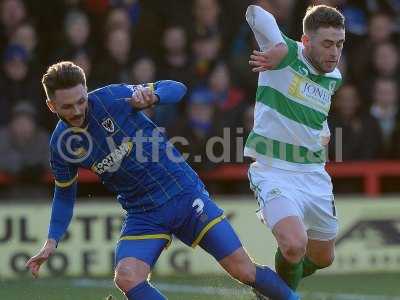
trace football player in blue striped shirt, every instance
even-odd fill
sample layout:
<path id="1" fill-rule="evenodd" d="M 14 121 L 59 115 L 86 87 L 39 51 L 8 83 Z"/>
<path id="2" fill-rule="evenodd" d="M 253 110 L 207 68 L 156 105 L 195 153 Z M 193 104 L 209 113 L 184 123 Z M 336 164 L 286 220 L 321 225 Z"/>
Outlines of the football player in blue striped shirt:
<path id="1" fill-rule="evenodd" d="M 300 299 L 270 268 L 257 265 L 250 259 L 222 211 L 210 198 L 202 182 L 166 137 L 141 110 L 152 106 L 176 103 L 185 95 L 186 89 L 184 84 L 169 80 L 135 86 L 124 84 L 115 84 L 106 86 L 89 93 L 87 91 L 85 75 L 82 69 L 70 62 L 60 62 L 49 67 L 41 80 L 47 95 L 47 104 L 50 110 L 60 118 L 50 141 L 51 157 L 50 161 L 55 180 L 55 188 L 48 237 L 42 249 L 26 263 L 33 275 L 38 276 L 39 268 L 55 250 L 58 243 L 66 231 L 72 217 L 77 188 L 78 168 L 89 169 L 98 175 L 104 185 L 115 194 L 126 213 L 120 239 L 116 247 L 115 284 L 129 299 L 142 300 L 156 300 L 167 299 L 147 280 L 152 268 L 173 234 L 187 245 L 194 247 L 198 245 L 213 256 L 230 275 L 245 284 L 252 286 L 262 294 L 277 300 Z"/>

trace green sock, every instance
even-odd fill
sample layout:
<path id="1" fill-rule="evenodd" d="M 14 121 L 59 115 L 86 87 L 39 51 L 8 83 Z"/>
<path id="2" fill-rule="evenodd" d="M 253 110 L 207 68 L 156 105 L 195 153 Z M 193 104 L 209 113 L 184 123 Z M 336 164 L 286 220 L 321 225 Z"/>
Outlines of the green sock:
<path id="1" fill-rule="evenodd" d="M 318 269 L 322 269 L 322 268 L 318 266 L 314 263 L 306 256 L 305 256 L 303 260 L 303 271 L 302 278 L 309 276 L 316 272 Z"/>
<path id="2" fill-rule="evenodd" d="M 299 262 L 294 264 L 287 261 L 284 257 L 279 248 L 278 247 L 275 257 L 275 267 L 276 271 L 280 276 L 288 285 L 288 286 L 294 290 L 298 287 L 299 283 L 302 278 L 303 272 L 303 259 Z"/>

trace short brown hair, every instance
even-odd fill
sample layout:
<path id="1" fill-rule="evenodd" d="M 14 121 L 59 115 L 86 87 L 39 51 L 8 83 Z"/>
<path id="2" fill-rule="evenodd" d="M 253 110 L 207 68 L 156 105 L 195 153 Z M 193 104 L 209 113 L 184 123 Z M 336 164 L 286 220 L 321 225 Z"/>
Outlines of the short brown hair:
<path id="1" fill-rule="evenodd" d="M 313 31 L 317 31 L 318 29 L 322 27 L 326 28 L 331 27 L 345 29 L 345 18 L 343 14 L 335 8 L 325 5 L 317 5 L 315 6 L 309 6 L 306 12 L 305 16 L 303 20 L 303 32 L 307 34 L 308 33 Z"/>
<path id="2" fill-rule="evenodd" d="M 84 71 L 80 67 L 69 61 L 63 61 L 58 63 L 57 63 L 50 66 L 45 73 L 42 78 L 42 84 L 45 90 L 48 99 L 52 99 L 54 96 L 56 90 L 70 88 L 75 86 L 81 84 L 86 88 L 86 79 Z"/>

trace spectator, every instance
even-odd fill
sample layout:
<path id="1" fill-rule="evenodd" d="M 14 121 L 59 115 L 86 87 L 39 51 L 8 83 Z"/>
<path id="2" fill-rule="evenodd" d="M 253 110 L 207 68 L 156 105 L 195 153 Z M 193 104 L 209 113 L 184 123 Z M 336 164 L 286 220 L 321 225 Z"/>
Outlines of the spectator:
<path id="1" fill-rule="evenodd" d="M 89 43 L 90 30 L 91 32 L 90 24 L 87 15 L 81 11 L 75 10 L 69 12 L 66 16 L 64 22 L 64 29 L 65 33 L 64 40 L 62 43 L 63 47 L 56 51 L 54 61 L 60 61 L 66 59 L 75 53 L 84 50 L 88 52 L 90 48 Z"/>
<path id="2" fill-rule="evenodd" d="M 270 12 L 274 15 L 279 25 L 279 28 L 281 28 L 283 32 L 287 33 L 289 28 L 287 27 L 290 23 L 290 19 L 289 18 L 290 16 L 296 1 L 290 0 L 275 1 L 265 0 L 260 0 L 255 2 L 257 3 L 255 4 L 259 5 Z M 304 1 L 300 2 L 304 3 Z"/>
<path id="3" fill-rule="evenodd" d="M 223 62 L 219 62 L 214 68 L 211 73 L 208 82 L 209 89 L 214 98 L 214 102 L 216 106 L 218 114 L 217 120 L 224 123 L 220 127 L 229 127 L 233 128 L 241 125 L 242 115 L 246 105 L 243 91 L 239 88 L 233 85 L 231 81 L 230 71 L 227 64 Z M 223 117 L 229 115 L 229 118 Z"/>
<path id="4" fill-rule="evenodd" d="M 398 0 L 371 0 L 367 1 L 353 0 L 341 1 L 344 2 L 343 11 L 347 21 L 346 26 L 347 31 L 352 35 L 365 36 L 368 31 L 369 23 L 368 17 L 382 12 L 395 11 L 394 6 L 392 6 L 390 2 L 394 3 Z"/>
<path id="5" fill-rule="evenodd" d="M 3 0 L 0 5 L 0 24 L 1 22 L 0 31 L 0 47 L 4 48 L 12 34 L 17 28 L 27 17 L 27 13 L 25 5 L 22 0 Z"/>
<path id="6" fill-rule="evenodd" d="M 358 6 L 359 7 L 370 15 L 374 13 L 376 13 L 380 11 L 387 11 L 398 12 L 400 7 L 399 8 L 400 4 L 398 0 L 371 0 L 367 1 L 353 0 L 347 0 L 348 2 Z"/>
<path id="7" fill-rule="evenodd" d="M 38 38 L 36 29 L 33 24 L 28 22 L 24 22 L 17 27 L 15 31 L 12 35 L 10 40 L 12 44 L 17 44 L 23 47 L 27 51 L 29 59 L 29 66 L 30 70 L 36 74 L 41 70 L 39 55 L 37 48 L 38 44 Z"/>
<path id="8" fill-rule="evenodd" d="M 369 19 L 368 32 L 368 37 L 361 42 L 360 41 L 360 45 L 350 48 L 354 51 L 347 50 L 348 54 L 350 52 L 349 56 L 353 63 L 352 73 L 354 76 L 354 78 L 363 78 L 363 75 L 370 70 L 369 67 L 370 62 L 373 60 L 372 54 L 374 49 L 380 45 L 391 42 L 393 39 L 395 26 L 393 17 L 386 13 L 381 12 L 376 14 L 375 14 Z M 367 55 L 359 55 L 361 52 Z"/>
<path id="9" fill-rule="evenodd" d="M 185 29 L 181 26 L 169 26 L 164 32 L 162 40 L 162 47 L 164 51 L 160 63 L 160 77 L 180 81 L 185 83 L 190 86 L 192 81 L 190 77 L 189 67 L 189 56 L 187 50 L 187 38 Z"/>
<path id="10" fill-rule="evenodd" d="M 390 43 L 384 43 L 377 46 L 374 52 L 373 57 L 373 66 L 376 76 L 389 77 L 399 77 L 399 71 L 400 59 L 398 50 L 395 45 L 396 44 Z"/>
<path id="11" fill-rule="evenodd" d="M 194 0 L 193 9 L 193 19 L 190 28 L 192 29 L 190 35 L 192 40 L 198 37 L 213 36 L 218 37 L 220 41 L 221 54 L 229 51 L 232 41 L 232 40 L 238 29 L 240 24 L 236 22 L 237 19 L 234 14 L 230 13 L 231 11 L 229 2 L 224 8 L 220 0 Z"/>
<path id="12" fill-rule="evenodd" d="M 126 11 L 128 18 L 129 23 L 135 25 L 138 23 L 141 11 L 141 4 L 139 0 L 112 0 L 114 1 L 109 1 L 116 7 L 122 7 L 124 11 Z"/>
<path id="13" fill-rule="evenodd" d="M 149 57 L 142 57 L 133 62 L 131 74 L 131 79 L 129 82 L 133 84 L 141 84 L 150 82 L 154 82 L 156 79 L 156 67 L 154 61 Z"/>
<path id="14" fill-rule="evenodd" d="M 140 84 L 152 83 L 156 81 L 156 67 L 154 61 L 149 57 L 142 57 L 137 59 L 137 60 L 133 62 L 130 77 L 129 83 L 137 85 Z M 162 106 L 156 106 L 158 107 L 149 108 L 144 111 L 151 119 L 155 120 L 157 124 L 161 127 L 165 127 L 165 125 L 157 122 L 158 121 L 157 117 L 159 117 L 156 111 L 163 110 L 163 108 L 173 108 L 173 106 L 164 107 Z"/>
<path id="15" fill-rule="evenodd" d="M 160 47 L 160 41 L 167 26 L 172 23 L 182 25 L 186 24 L 186 28 L 191 28 L 193 24 L 192 16 L 190 12 L 192 8 L 192 1 L 170 0 L 167 2 L 161 2 L 157 0 L 148 0 L 146 1 L 140 1 L 140 16 L 137 24 L 134 29 L 135 39 L 135 44 L 141 46 L 142 50 L 147 55 L 154 57 L 158 57 L 162 55 L 162 50 Z"/>
<path id="16" fill-rule="evenodd" d="M 18 44 L 24 47 L 25 49 L 28 53 L 31 59 L 33 57 L 37 58 L 36 47 L 37 49 L 38 42 L 37 33 L 35 28 L 32 23 L 26 22 L 24 22 L 17 27 L 15 31 L 12 35 L 10 40 L 12 44 Z"/>
<path id="17" fill-rule="evenodd" d="M 221 43 L 221 38 L 216 34 L 210 33 L 205 36 L 197 36 L 193 42 L 193 55 L 194 53 L 193 62 L 193 72 L 194 80 L 197 80 L 202 83 L 206 82 L 210 72 L 213 67 L 220 57 Z"/>
<path id="18" fill-rule="evenodd" d="M 243 151 L 237 147 L 236 140 L 238 138 L 243 138 L 243 112 L 246 111 L 247 105 L 243 90 L 234 85 L 231 80 L 230 71 L 227 65 L 223 62 L 219 62 L 212 71 L 208 82 L 208 86 L 212 94 L 215 107 L 213 126 L 215 135 L 220 137 L 229 138 L 229 150 L 230 162 L 234 163 L 238 161 L 238 157 L 241 157 Z M 222 151 L 226 151 L 228 149 L 216 149 L 222 156 Z"/>
<path id="19" fill-rule="evenodd" d="M 18 182 L 8 192 L 8 197 L 15 196 L 23 196 L 29 194 L 30 198 L 46 195 L 47 197 L 48 192 L 45 185 L 41 185 L 41 180 L 46 172 L 49 168 L 49 158 L 48 147 L 49 137 L 47 132 L 38 126 L 35 119 L 36 115 L 35 110 L 31 104 L 26 102 L 21 102 L 14 107 L 9 125 L 0 129 L 0 164 L 0 171 L 15 177 Z"/>
<path id="20" fill-rule="evenodd" d="M 107 32 L 112 31 L 116 29 L 121 29 L 130 32 L 131 30 L 131 22 L 127 11 L 123 8 L 115 8 L 113 9 L 112 9 L 107 17 L 106 23 L 106 27 L 105 29 Z"/>
<path id="21" fill-rule="evenodd" d="M 373 86 L 373 102 L 370 111 L 373 116 L 377 119 L 383 135 L 382 157 L 386 157 L 390 156 L 393 138 L 397 123 L 399 122 L 399 96 L 397 83 L 393 79 L 387 78 L 377 78 Z"/>
<path id="22" fill-rule="evenodd" d="M 92 74 L 92 58 L 87 51 L 83 50 L 80 50 L 76 52 L 70 57 L 70 60 L 76 64 L 84 70 L 86 77 L 86 83 L 89 91 L 94 89 L 97 88 L 97 84 L 94 80 Z"/>
<path id="23" fill-rule="evenodd" d="M 204 89 L 194 89 L 190 96 L 186 108 L 186 117 L 178 121 L 175 125 L 169 132 L 171 137 L 177 137 L 184 138 L 184 142 L 179 141 L 175 146 L 185 155 L 188 155 L 188 162 L 194 169 L 198 171 L 211 169 L 215 167 L 215 163 L 209 160 L 206 147 L 207 146 L 207 142 L 213 135 L 213 126 L 215 107 L 213 101 L 213 95 L 208 91 Z"/>
<path id="24" fill-rule="evenodd" d="M 259 47 L 249 26 L 245 20 L 241 26 L 236 35 L 230 52 L 229 63 L 231 70 L 231 76 L 235 82 L 240 82 L 241 87 L 245 90 L 247 94 L 253 95 L 257 87 L 258 73 L 252 72 L 250 71 L 251 69 L 249 65 L 249 54 L 254 50 L 259 50 Z"/>
<path id="25" fill-rule="evenodd" d="M 186 127 L 190 128 L 186 136 L 190 136 L 192 140 L 197 140 L 206 152 L 205 145 L 207 139 L 214 136 L 224 139 L 224 145 L 217 143 L 213 149 L 216 156 L 220 157 L 225 156 L 226 160 L 233 163 L 239 161 L 238 156 L 242 157 L 242 148 L 239 149 L 236 143 L 237 138 L 243 138 L 243 113 L 246 109 L 247 105 L 244 100 L 244 94 L 242 90 L 232 85 L 229 70 L 225 63 L 219 62 L 211 72 L 207 85 L 196 87 L 189 100 L 188 114 L 189 114 Z M 202 168 L 209 168 L 213 167 L 215 162 L 209 161 L 203 161 Z M 201 149 L 193 149 L 198 151 Z"/>
<path id="26" fill-rule="evenodd" d="M 151 58 L 147 57 L 142 57 L 137 60 L 133 63 L 131 75 L 131 84 L 141 84 L 155 82 L 156 80 L 156 66 L 154 62 Z M 150 109 L 146 110 L 146 114 L 152 118 L 158 126 L 165 128 L 169 128 L 172 124 L 176 117 L 178 112 L 178 104 L 174 105 L 160 105 Z M 166 77 L 165 77 L 165 79 L 171 79 Z"/>
<path id="27" fill-rule="evenodd" d="M 400 77 L 399 73 L 400 67 L 400 59 L 398 50 L 393 43 L 384 43 L 377 46 L 374 50 L 372 54 L 372 61 L 368 63 L 368 71 L 364 71 L 364 73 L 358 75 L 358 81 L 359 85 L 363 92 L 363 96 L 368 99 L 373 92 L 373 88 L 376 78 L 383 77 L 388 77 L 400 82 Z"/>
<path id="28" fill-rule="evenodd" d="M 96 68 L 94 69 L 96 81 L 99 85 L 111 83 L 112 82 L 129 82 L 130 76 L 131 53 L 132 43 L 130 34 L 128 31 L 121 29 L 114 29 L 107 33 L 105 43 L 106 41 L 106 53 L 104 57 L 98 57 L 100 61 L 96 64 Z"/>
<path id="29" fill-rule="evenodd" d="M 368 42 L 373 45 L 377 45 L 383 43 L 392 41 L 395 33 L 395 25 L 394 18 L 390 14 L 383 12 L 378 12 L 370 17 L 369 21 L 368 34 Z"/>
<path id="30" fill-rule="evenodd" d="M 28 59 L 28 52 L 22 46 L 14 44 L 16 45 L 10 45 L 4 50 L 3 59 L 3 66 L 2 64 L 3 73 L 0 77 L 0 88 L 2 92 L 0 96 L 0 101 L 2 104 L 2 113 L 0 116 L 3 122 L 8 120 L 10 108 L 22 99 L 31 99 L 33 106 L 37 107 L 39 104 L 39 89 L 38 80 L 29 68 Z"/>
<path id="31" fill-rule="evenodd" d="M 340 88 L 335 97 L 333 111 L 329 119 L 329 125 L 331 133 L 331 137 L 329 145 L 329 156 L 331 161 L 337 161 L 368 160 L 378 158 L 379 152 L 381 147 L 382 135 L 376 119 L 368 113 L 363 113 L 361 107 L 361 100 L 355 85 L 351 84 L 346 84 Z"/>
<path id="32" fill-rule="evenodd" d="M 194 3 L 193 14 L 194 12 L 194 22 L 193 31 L 194 35 L 198 35 L 203 36 L 209 33 L 212 33 L 217 35 L 221 35 L 222 31 L 220 21 L 220 16 L 221 8 L 217 0 L 195 0 Z"/>

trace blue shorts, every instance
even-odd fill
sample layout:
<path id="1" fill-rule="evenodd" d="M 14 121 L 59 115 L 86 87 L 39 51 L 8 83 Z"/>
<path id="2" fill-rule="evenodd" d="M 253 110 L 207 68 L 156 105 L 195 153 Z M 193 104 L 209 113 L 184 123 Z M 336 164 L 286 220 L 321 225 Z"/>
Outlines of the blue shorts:
<path id="1" fill-rule="evenodd" d="M 127 214 L 121 233 L 121 237 L 116 247 L 115 255 L 116 265 L 122 259 L 128 257 L 133 257 L 141 260 L 145 262 L 152 268 L 163 250 L 167 247 L 171 241 L 171 236 L 174 235 L 187 245 L 194 247 L 199 245 L 214 257 L 218 261 L 229 255 L 242 246 L 235 232 L 223 214 L 223 210 L 216 205 L 210 198 L 206 191 L 192 191 L 181 194 L 162 205 L 152 210 L 144 212 Z"/>

